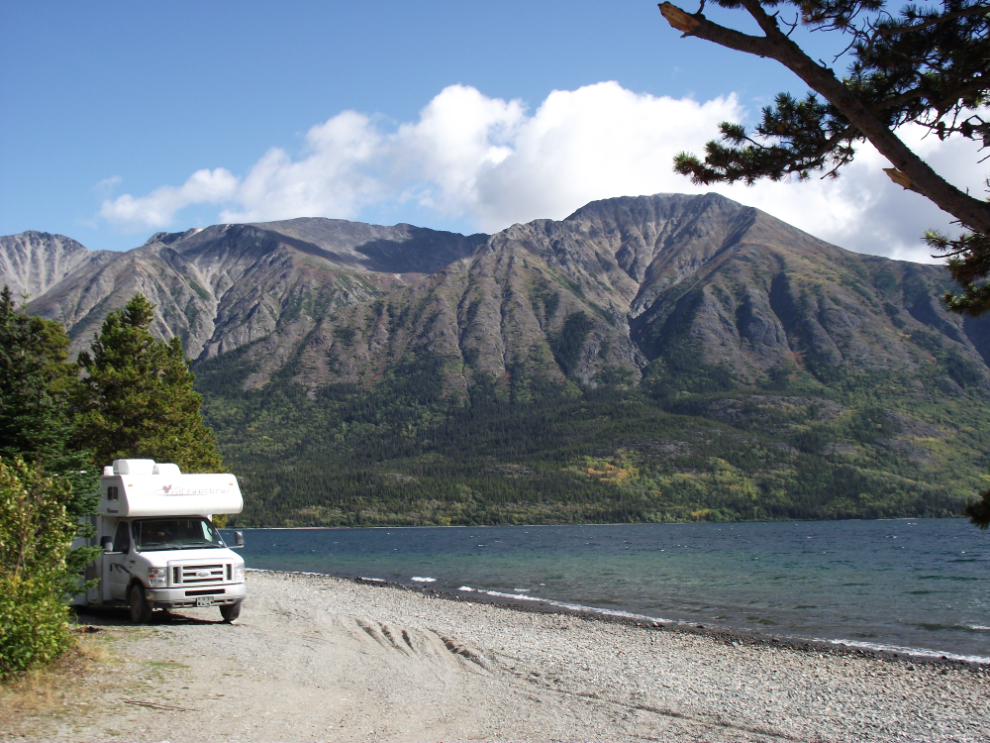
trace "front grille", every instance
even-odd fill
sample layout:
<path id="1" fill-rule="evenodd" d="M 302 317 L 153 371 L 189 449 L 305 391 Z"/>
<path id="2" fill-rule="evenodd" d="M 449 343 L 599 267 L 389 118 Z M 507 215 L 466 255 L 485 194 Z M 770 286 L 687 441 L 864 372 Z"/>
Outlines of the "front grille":
<path id="1" fill-rule="evenodd" d="M 211 563 L 207 564 L 187 564 L 171 565 L 171 572 L 172 584 L 193 587 L 221 584 L 230 579 L 231 565 L 222 563 Z"/>
<path id="2" fill-rule="evenodd" d="M 221 588 L 219 589 L 215 589 L 195 590 L 185 591 L 185 596 L 225 595 L 225 589 Z"/>

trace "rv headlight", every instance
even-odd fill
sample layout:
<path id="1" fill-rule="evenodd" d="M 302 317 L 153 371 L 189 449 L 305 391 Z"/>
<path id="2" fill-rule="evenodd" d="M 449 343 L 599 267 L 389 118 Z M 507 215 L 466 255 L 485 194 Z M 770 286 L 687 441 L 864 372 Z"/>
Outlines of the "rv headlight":
<path id="1" fill-rule="evenodd" d="M 148 585 L 151 587 L 165 587 L 167 584 L 167 569 L 162 567 L 148 567 Z"/>
<path id="2" fill-rule="evenodd" d="M 245 582 L 245 567 L 243 563 L 241 564 L 235 564 L 233 572 L 233 582 Z"/>

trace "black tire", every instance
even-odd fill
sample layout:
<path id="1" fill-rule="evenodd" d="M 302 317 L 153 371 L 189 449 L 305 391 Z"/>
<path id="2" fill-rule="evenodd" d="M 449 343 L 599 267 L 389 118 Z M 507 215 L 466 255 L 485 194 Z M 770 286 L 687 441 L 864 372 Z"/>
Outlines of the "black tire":
<path id="1" fill-rule="evenodd" d="M 134 583 L 129 592 L 128 599 L 131 621 L 135 623 L 146 623 L 150 621 L 152 614 L 152 610 L 147 604 L 145 591 L 142 585 Z"/>
<path id="2" fill-rule="evenodd" d="M 229 623 L 237 619 L 240 614 L 242 601 L 231 604 L 221 605 L 219 608 L 224 621 Z"/>

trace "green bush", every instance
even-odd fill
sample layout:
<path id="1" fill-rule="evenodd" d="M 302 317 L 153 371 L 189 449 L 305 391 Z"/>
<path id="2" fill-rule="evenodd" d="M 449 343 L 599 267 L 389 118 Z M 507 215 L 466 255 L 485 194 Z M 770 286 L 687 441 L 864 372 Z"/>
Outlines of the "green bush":
<path id="1" fill-rule="evenodd" d="M 76 524 L 65 508 L 71 497 L 71 487 L 65 479 L 44 477 L 39 469 L 17 458 L 12 461 L 0 460 L 0 680 L 39 664 L 51 661 L 67 649 L 71 641 L 68 626 L 69 610 L 62 597 L 67 552 L 76 533 Z"/>

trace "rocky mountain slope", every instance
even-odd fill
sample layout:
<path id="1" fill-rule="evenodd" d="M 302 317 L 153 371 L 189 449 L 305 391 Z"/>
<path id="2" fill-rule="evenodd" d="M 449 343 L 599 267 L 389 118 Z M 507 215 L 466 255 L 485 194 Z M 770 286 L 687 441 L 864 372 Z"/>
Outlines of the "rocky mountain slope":
<path id="1" fill-rule="evenodd" d="M 396 289 L 380 300 L 344 306 L 320 319 L 294 352 L 295 380 L 313 390 L 328 383 L 368 382 L 399 359 L 427 352 L 444 360 L 443 371 L 453 389 L 467 389 L 477 374 L 501 380 L 524 369 L 527 376 L 560 382 L 569 378 L 594 387 L 600 380 L 682 375 L 697 387 L 704 374 L 726 374 L 743 386 L 805 370 L 825 383 L 845 367 L 866 371 L 912 371 L 943 358 L 949 360 L 937 383 L 948 392 L 960 391 L 958 376 L 987 383 L 987 320 L 964 319 L 946 312 L 937 298 L 952 285 L 944 269 L 854 254 L 827 244 L 757 210 L 712 195 L 627 198 L 592 203 L 561 222 L 539 221 L 504 230 L 471 255 L 424 279 Z M 276 368 L 266 344 L 248 352 L 245 362 L 267 371 L 244 382 L 261 385 Z"/>
<path id="2" fill-rule="evenodd" d="M 989 321 L 963 319 L 944 310 L 937 298 L 952 284 L 944 269 L 856 254 L 824 243 L 764 213 L 718 196 L 657 195 L 592 202 L 561 222 L 542 220 L 512 227 L 492 237 L 456 235 L 403 225 L 384 227 L 328 219 L 302 219 L 254 225 L 222 225 L 175 234 L 160 233 L 127 253 L 90 252 L 68 238 L 32 232 L 0 239 L 1 280 L 31 295 L 30 311 L 64 321 L 78 347 L 86 346 L 105 314 L 139 290 L 159 306 L 155 331 L 162 337 L 180 336 L 190 357 L 199 362 L 239 348 L 248 350 L 243 362 L 253 369 L 243 383 L 257 388 L 292 359 L 296 380 L 308 387 L 372 379 L 406 354 L 429 352 L 447 361 L 444 372 L 453 388 L 467 389 L 476 372 L 501 379 L 513 368 L 556 381 L 572 378 L 594 387 L 598 378 L 640 378 L 655 359 L 672 372 L 685 365 L 719 367 L 744 385 L 802 368 L 823 379 L 846 364 L 869 370 L 911 370 L 946 355 L 969 374 L 987 379 Z M 951 372 L 940 383 L 954 391 Z"/>
<path id="3" fill-rule="evenodd" d="M 111 251 L 90 251 L 74 240 L 63 236 L 33 231 L 16 235 L 0 237 L 0 281 L 9 286 L 16 299 L 27 295 L 29 299 L 39 298 L 70 274 L 84 266 L 104 264 L 115 256 Z"/>
<path id="4" fill-rule="evenodd" d="M 329 219 L 298 219 L 259 225 L 221 225 L 179 233 L 154 235 L 146 244 L 125 253 L 89 252 L 70 239 L 36 232 L 0 239 L 1 281 L 20 286 L 39 272 L 12 268 L 24 265 L 22 244 L 32 245 L 32 265 L 49 266 L 44 282 L 35 281 L 29 311 L 60 320 L 68 327 L 76 351 L 88 345 L 107 312 L 124 304 L 135 292 L 141 292 L 157 305 L 156 334 L 164 338 L 180 336 L 191 359 L 206 358 L 270 336 L 276 330 L 289 342 L 298 330 L 335 307 L 372 299 L 438 270 L 451 261 L 470 253 L 486 236 L 464 236 L 403 225 L 382 227 Z"/>

